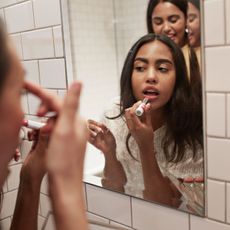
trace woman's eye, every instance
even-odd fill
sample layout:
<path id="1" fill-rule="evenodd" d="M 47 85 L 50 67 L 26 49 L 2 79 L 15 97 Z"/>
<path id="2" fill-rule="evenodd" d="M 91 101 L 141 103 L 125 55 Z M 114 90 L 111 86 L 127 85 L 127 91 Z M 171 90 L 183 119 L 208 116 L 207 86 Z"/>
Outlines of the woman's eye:
<path id="1" fill-rule="evenodd" d="M 177 16 L 171 16 L 169 19 L 170 22 L 172 23 L 176 23 L 178 21 L 179 17 Z"/>
<path id="2" fill-rule="evenodd" d="M 165 73 L 169 72 L 168 71 L 168 68 L 164 67 L 160 67 L 158 68 L 160 72 Z"/>
<path id="3" fill-rule="evenodd" d="M 154 24 L 157 25 L 161 25 L 163 22 L 163 20 L 159 18 L 154 18 L 153 21 Z"/>
<path id="4" fill-rule="evenodd" d="M 144 72 L 145 68 L 141 66 L 138 66 L 134 68 L 137 72 Z"/>
<path id="5" fill-rule="evenodd" d="M 188 20 L 190 23 L 193 22 L 196 18 L 196 16 L 194 15 L 190 15 L 188 18 Z"/>

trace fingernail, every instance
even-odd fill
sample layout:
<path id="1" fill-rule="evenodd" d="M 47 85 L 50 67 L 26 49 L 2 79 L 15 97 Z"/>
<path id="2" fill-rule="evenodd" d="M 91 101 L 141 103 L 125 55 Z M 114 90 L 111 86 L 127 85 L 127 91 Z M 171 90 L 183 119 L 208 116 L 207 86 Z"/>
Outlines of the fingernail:
<path id="1" fill-rule="evenodd" d="M 79 91 L 81 87 L 81 83 L 77 82 L 73 82 L 71 86 L 71 89 L 73 89 L 77 91 Z"/>

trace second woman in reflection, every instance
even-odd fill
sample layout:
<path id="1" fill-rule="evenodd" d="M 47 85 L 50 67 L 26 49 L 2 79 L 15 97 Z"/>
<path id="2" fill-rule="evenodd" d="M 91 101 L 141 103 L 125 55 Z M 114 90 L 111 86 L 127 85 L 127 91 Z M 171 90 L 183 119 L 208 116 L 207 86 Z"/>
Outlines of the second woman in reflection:
<path id="1" fill-rule="evenodd" d="M 191 93 L 184 58 L 180 48 L 166 36 L 162 35 L 149 34 L 143 37 L 136 42 L 128 54 L 122 72 L 120 84 L 121 90 L 120 101 L 114 104 L 113 107 L 106 112 L 104 121 L 101 123 L 91 120 L 89 121 L 90 137 L 90 142 L 104 153 L 105 161 L 104 176 L 102 182 L 103 186 L 112 189 L 122 191 L 128 194 L 165 204 L 179 207 L 179 202 L 180 194 L 172 180 L 181 181 L 191 178 L 199 180 L 203 177 L 202 123 L 201 108 L 193 108 L 190 104 L 190 99 Z M 145 112 L 140 118 L 135 115 L 135 111 L 145 97 L 149 101 L 144 108 Z"/>
<path id="2" fill-rule="evenodd" d="M 200 22 L 200 1 L 198 0 L 188 0 L 188 5 L 187 22 L 188 34 L 188 38 L 190 46 L 194 48 L 200 66 L 200 59 L 201 55 L 200 50 L 201 39 Z"/>
<path id="3" fill-rule="evenodd" d="M 164 34 L 174 41 L 182 50 L 185 59 L 188 72 L 188 77 L 196 80 L 200 78 L 199 69 L 198 61 L 195 54 L 194 50 L 190 47 L 188 37 L 187 19 L 188 5 L 188 0 L 150 0 L 148 5 L 147 12 L 147 24 L 148 32 L 151 33 L 153 32 L 159 34 Z"/>

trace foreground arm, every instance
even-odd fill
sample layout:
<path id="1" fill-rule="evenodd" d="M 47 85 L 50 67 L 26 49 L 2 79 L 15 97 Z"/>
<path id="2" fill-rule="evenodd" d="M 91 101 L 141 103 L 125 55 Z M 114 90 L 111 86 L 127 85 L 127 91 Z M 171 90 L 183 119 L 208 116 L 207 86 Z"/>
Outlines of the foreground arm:
<path id="1" fill-rule="evenodd" d="M 44 176 L 46 172 L 45 165 L 45 159 L 46 151 L 48 143 L 48 138 L 50 130 L 52 129 L 50 123 L 40 130 L 40 134 L 38 139 L 38 133 L 32 132 L 31 140 L 35 141 L 33 145 L 32 149 L 25 159 L 21 170 L 20 177 L 20 181 L 17 198 L 15 209 L 11 226 L 11 230 L 17 229 L 18 230 L 37 230 L 37 221 L 38 211 L 40 192 L 41 183 Z M 29 82 L 25 82 L 25 87 L 29 92 L 34 94 L 40 98 L 42 103 L 38 111 L 38 115 L 44 116 L 46 112 L 50 111 L 54 111 L 58 114 L 61 107 L 61 103 L 59 99 L 45 90 L 39 86 Z"/>
<path id="2" fill-rule="evenodd" d="M 48 137 L 40 135 L 38 143 L 35 148 L 28 154 L 23 164 L 20 175 L 20 181 L 15 209 L 11 226 L 11 230 L 17 229 L 18 230 L 28 230 L 32 229 L 37 230 L 37 221 L 41 182 L 45 174 L 45 166 L 44 162 L 45 158 L 45 152 L 47 147 Z"/>

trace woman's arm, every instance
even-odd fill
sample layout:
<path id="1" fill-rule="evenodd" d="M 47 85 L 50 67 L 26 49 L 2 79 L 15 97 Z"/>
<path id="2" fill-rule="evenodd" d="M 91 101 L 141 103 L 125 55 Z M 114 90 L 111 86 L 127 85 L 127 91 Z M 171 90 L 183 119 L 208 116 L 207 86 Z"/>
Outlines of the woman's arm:
<path id="1" fill-rule="evenodd" d="M 45 155 L 48 142 L 48 136 L 40 134 L 38 142 L 33 146 L 35 146 L 27 156 L 25 160 L 21 169 L 20 178 L 20 183 L 19 185 L 17 199 L 12 222 L 11 226 L 11 230 L 17 229 L 18 230 L 37 229 L 37 221 L 38 211 L 40 192 L 41 183 L 46 171 L 45 166 Z"/>

